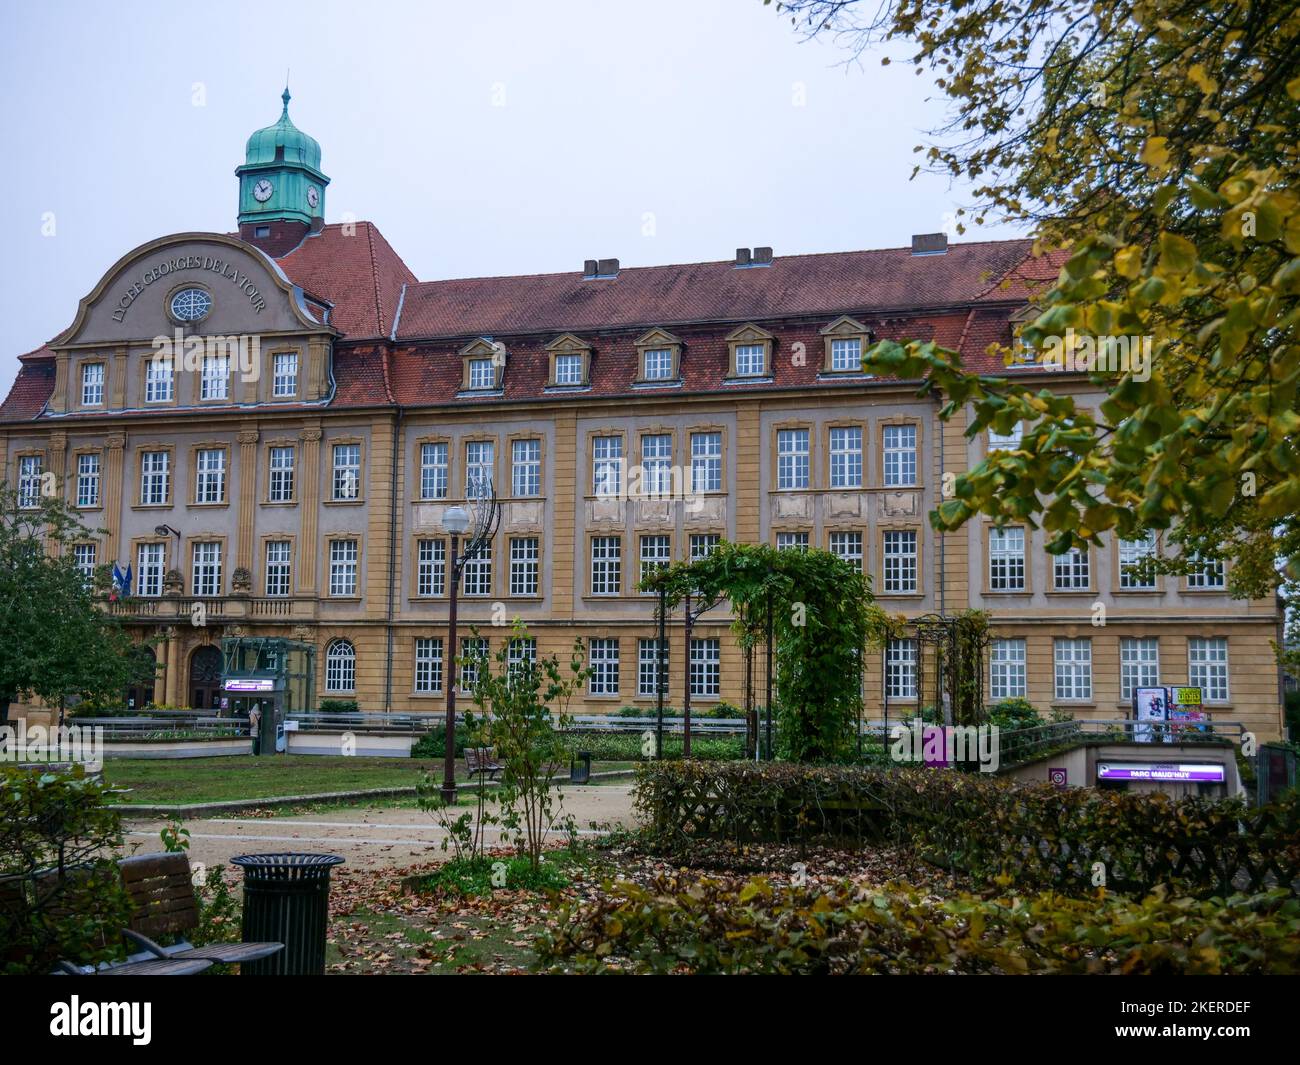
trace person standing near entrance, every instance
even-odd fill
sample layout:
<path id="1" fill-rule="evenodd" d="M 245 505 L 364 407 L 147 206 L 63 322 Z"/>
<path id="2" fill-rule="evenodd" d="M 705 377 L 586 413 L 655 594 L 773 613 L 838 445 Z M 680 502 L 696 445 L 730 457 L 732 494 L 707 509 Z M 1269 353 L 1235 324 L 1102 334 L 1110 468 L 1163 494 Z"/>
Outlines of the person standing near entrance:
<path id="1" fill-rule="evenodd" d="M 250 735 L 252 742 L 252 753 L 259 756 L 261 741 L 260 730 L 261 712 L 258 704 L 253 704 L 248 711 Z"/>

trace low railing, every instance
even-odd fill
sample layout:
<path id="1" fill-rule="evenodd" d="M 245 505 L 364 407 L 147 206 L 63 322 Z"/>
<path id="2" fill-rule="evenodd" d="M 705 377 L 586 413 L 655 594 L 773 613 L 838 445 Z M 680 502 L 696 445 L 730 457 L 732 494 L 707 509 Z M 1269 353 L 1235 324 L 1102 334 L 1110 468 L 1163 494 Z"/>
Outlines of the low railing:
<path id="1" fill-rule="evenodd" d="M 146 715 L 101 717 L 79 716 L 68 719 L 67 724 L 87 729 L 102 728 L 104 740 L 166 740 L 190 738 L 235 738 L 249 735 L 248 720 L 238 717 L 219 717 L 200 712 L 169 711 Z"/>

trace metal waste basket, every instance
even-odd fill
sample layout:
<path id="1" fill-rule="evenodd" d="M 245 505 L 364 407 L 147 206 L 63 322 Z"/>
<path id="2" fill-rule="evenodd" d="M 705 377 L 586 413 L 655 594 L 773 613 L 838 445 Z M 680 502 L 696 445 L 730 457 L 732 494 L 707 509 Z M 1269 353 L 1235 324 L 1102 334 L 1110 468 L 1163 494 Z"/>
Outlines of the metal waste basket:
<path id="1" fill-rule="evenodd" d="M 245 942 L 283 942 L 285 950 L 267 958 L 242 964 L 241 973 L 247 975 L 322 975 L 324 971 L 331 869 L 346 859 L 338 855 L 305 853 L 247 854 L 232 858 L 230 862 L 244 870 L 242 937 Z"/>
<path id="2" fill-rule="evenodd" d="M 577 751 L 575 756 L 571 757 L 570 782 L 576 784 L 585 784 L 590 780 L 592 756 L 590 751 Z"/>

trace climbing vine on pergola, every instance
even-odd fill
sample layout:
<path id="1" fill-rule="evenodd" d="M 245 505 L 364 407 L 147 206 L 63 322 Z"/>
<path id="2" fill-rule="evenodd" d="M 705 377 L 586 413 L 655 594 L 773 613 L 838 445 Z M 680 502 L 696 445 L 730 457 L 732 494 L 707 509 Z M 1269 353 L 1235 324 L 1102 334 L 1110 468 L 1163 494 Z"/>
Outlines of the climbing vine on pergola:
<path id="1" fill-rule="evenodd" d="M 753 701 L 754 648 L 766 641 L 769 663 L 775 662 L 775 695 L 782 755 L 798 761 L 830 760 L 844 756 L 851 748 L 862 706 L 861 677 L 865 649 L 882 646 L 901 626 L 874 603 L 867 577 L 851 564 L 824 550 L 778 551 L 769 546 L 720 542 L 706 558 L 675 564 L 646 577 L 641 588 L 661 594 L 662 608 L 669 612 L 686 603 L 688 625 L 704 609 L 727 600 L 733 612 L 732 629 L 746 658 L 746 707 L 751 751 L 757 740 L 757 721 Z M 689 664 L 684 681 L 689 689 Z"/>

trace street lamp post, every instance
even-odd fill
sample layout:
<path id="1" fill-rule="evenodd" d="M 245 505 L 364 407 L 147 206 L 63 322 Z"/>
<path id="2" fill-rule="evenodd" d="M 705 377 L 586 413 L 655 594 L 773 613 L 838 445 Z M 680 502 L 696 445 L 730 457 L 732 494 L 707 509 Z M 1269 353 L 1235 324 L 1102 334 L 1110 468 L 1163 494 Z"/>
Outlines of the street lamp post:
<path id="1" fill-rule="evenodd" d="M 454 802 L 456 795 L 455 768 L 455 749 L 457 614 L 459 579 L 464 560 L 460 556 L 460 537 L 469 529 L 470 517 L 464 507 L 454 506 L 447 509 L 443 519 L 443 527 L 450 535 L 448 634 L 448 647 L 444 655 L 444 662 L 448 664 L 444 670 L 444 683 L 447 687 L 445 725 L 444 778 L 441 789 L 441 798 L 449 805 Z"/>

